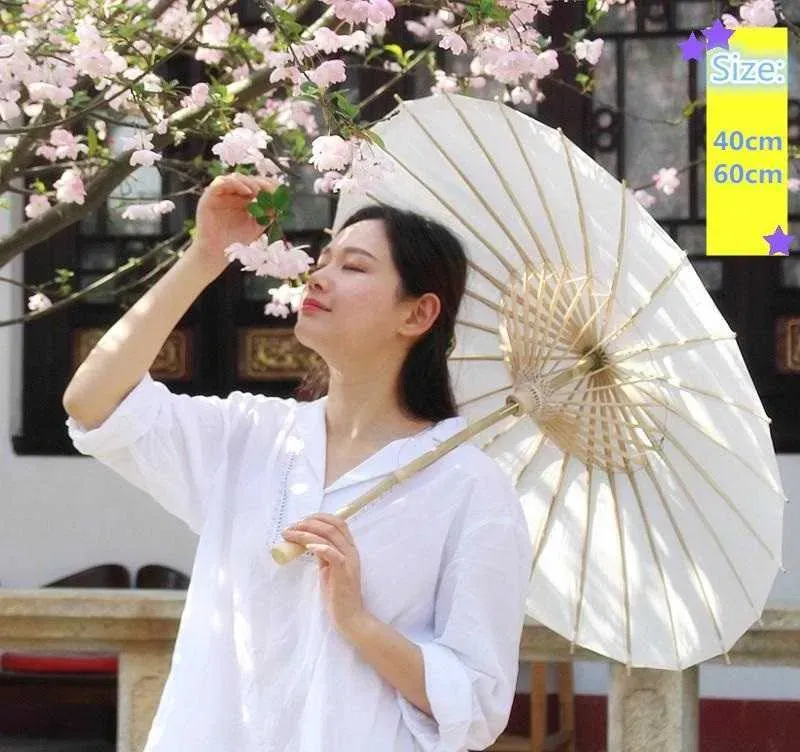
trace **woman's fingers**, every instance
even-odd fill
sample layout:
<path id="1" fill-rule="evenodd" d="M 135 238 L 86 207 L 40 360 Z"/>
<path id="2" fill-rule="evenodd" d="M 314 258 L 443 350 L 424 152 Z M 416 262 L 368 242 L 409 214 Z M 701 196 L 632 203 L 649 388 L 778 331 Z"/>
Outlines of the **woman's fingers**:
<path id="1" fill-rule="evenodd" d="M 340 551 L 344 551 L 351 547 L 355 548 L 355 543 L 345 523 L 332 515 L 324 515 L 324 513 L 317 514 L 296 524 L 287 532 L 299 532 L 303 534 L 310 534 L 332 544 Z M 327 519 L 322 519 L 323 515 Z"/>

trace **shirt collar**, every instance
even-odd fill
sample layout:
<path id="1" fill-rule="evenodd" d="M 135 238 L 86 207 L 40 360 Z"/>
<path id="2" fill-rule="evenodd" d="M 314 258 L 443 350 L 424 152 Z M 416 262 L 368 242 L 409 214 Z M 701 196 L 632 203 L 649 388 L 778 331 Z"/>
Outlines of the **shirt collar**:
<path id="1" fill-rule="evenodd" d="M 392 441 L 359 465 L 338 478 L 330 487 L 322 489 L 326 493 L 335 491 L 360 483 L 381 478 L 392 473 L 465 428 L 468 424 L 466 417 L 456 416 L 440 421 L 417 435 Z M 324 483 L 325 440 L 326 435 L 325 418 L 327 395 L 312 402 L 300 403 L 293 432 L 299 441 L 295 444 L 299 454 L 321 488 Z"/>

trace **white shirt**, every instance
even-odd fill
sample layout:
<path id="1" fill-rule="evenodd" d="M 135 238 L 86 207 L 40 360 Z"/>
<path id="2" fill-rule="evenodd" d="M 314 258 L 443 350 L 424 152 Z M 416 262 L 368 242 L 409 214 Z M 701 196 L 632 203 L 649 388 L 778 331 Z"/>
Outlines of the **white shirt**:
<path id="1" fill-rule="evenodd" d="M 321 596 L 318 559 L 310 552 L 283 567 L 274 563 L 269 550 L 287 526 L 318 511 L 334 512 L 374 487 L 381 479 L 468 425 L 461 416 L 443 420 L 413 437 L 393 441 L 324 489 L 326 396 L 311 403 L 234 391 L 226 398 L 174 394 L 147 373 L 102 425 L 87 431 L 71 417 L 67 420 L 68 433 L 79 452 L 91 455 L 150 495 L 200 536 L 169 674 L 144 752 L 463 752 L 489 747 L 507 725 L 518 676 L 519 648 L 533 548 L 524 515 L 513 485 L 499 466 L 473 443 L 462 444 L 347 520 L 360 556 L 364 607 L 421 647 L 432 718 L 414 706 L 378 674 L 336 630 Z"/>

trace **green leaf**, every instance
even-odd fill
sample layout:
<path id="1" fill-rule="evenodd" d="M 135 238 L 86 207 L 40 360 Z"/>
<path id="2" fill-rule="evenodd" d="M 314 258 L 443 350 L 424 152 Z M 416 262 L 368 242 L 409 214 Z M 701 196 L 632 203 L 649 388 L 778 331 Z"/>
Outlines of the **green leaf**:
<path id="1" fill-rule="evenodd" d="M 266 218 L 266 214 L 263 207 L 257 203 L 250 203 L 247 207 L 247 212 L 257 220 L 261 220 Z"/>
<path id="2" fill-rule="evenodd" d="M 285 209 L 290 205 L 291 195 L 286 185 L 280 185 L 272 195 L 273 200 L 273 204 L 277 209 L 281 210 Z"/>
<path id="3" fill-rule="evenodd" d="M 385 149 L 385 143 L 379 135 L 373 131 L 368 131 L 364 133 L 369 139 L 371 141 L 380 147 Z"/>
<path id="4" fill-rule="evenodd" d="M 392 55 L 400 65 L 406 65 L 406 58 L 405 54 L 403 50 L 399 45 L 395 44 L 384 45 L 384 50 L 388 53 Z"/>

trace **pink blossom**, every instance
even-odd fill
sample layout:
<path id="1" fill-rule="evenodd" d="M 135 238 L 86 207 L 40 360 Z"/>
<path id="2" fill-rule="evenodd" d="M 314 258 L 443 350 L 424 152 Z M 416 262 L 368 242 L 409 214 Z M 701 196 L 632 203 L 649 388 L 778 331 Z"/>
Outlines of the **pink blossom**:
<path id="1" fill-rule="evenodd" d="M 171 200 L 164 200 L 159 202 L 144 204 L 131 204 L 122 213 L 122 219 L 134 221 L 155 219 L 174 210 L 176 206 Z"/>
<path id="2" fill-rule="evenodd" d="M 579 60 L 584 59 L 588 62 L 593 65 L 597 64 L 601 56 L 605 40 L 599 39 L 589 41 L 587 40 L 582 40 L 576 43 L 575 48 L 575 57 Z"/>
<path id="3" fill-rule="evenodd" d="M 152 167 L 155 162 L 161 160 L 162 155 L 152 150 L 136 150 L 131 155 L 129 162 L 130 166 L 141 166 Z"/>
<path id="4" fill-rule="evenodd" d="M 74 135 L 65 129 L 56 127 L 50 134 L 50 144 L 44 144 L 36 150 L 36 154 L 43 156 L 50 161 L 54 162 L 60 159 L 70 159 L 74 160 L 79 158 L 80 153 L 87 153 L 89 148 L 85 145 L 80 143 L 81 137 Z"/>
<path id="5" fill-rule="evenodd" d="M 273 297 L 272 303 L 276 306 L 290 309 L 295 312 L 299 309 L 305 289 L 305 285 L 294 286 L 287 283 L 277 288 L 270 288 L 269 292 Z"/>
<path id="6" fill-rule="evenodd" d="M 250 36 L 249 41 L 258 51 L 265 55 L 271 50 L 275 42 L 274 34 L 269 30 L 262 27 L 254 34 Z"/>
<path id="7" fill-rule="evenodd" d="M 800 179 L 796 178 L 788 178 L 788 190 L 791 192 L 797 192 L 800 188 Z"/>
<path id="8" fill-rule="evenodd" d="M 308 245 L 292 246 L 282 239 L 270 243 L 266 235 L 262 235 L 251 244 L 235 243 L 227 247 L 224 252 L 229 261 L 238 260 L 243 266 L 242 271 L 252 271 L 258 276 L 269 276 L 281 279 L 292 279 L 307 271 L 314 259 L 304 252 Z"/>
<path id="9" fill-rule="evenodd" d="M 637 190 L 634 194 L 634 198 L 641 204 L 646 208 L 648 208 L 656 203 L 656 198 L 649 193 L 643 190 Z"/>
<path id="10" fill-rule="evenodd" d="M 326 88 L 331 84 L 344 81 L 346 78 L 345 64 L 343 60 L 338 59 L 324 62 L 316 68 L 308 73 L 310 79 L 322 89 Z"/>
<path id="11" fill-rule="evenodd" d="M 333 170 L 341 170 L 352 160 L 352 144 L 348 141 L 343 140 L 339 135 L 332 136 L 321 136 L 315 139 L 312 144 L 312 156 L 309 161 L 314 164 L 315 168 L 320 171 Z"/>
<path id="12" fill-rule="evenodd" d="M 51 307 L 52 303 L 48 297 L 42 293 L 38 292 L 28 298 L 28 307 L 29 311 L 33 312 L 45 310 Z"/>
<path id="13" fill-rule="evenodd" d="M 468 48 L 464 39 L 457 33 L 449 29 L 437 29 L 435 34 L 443 36 L 438 46 L 444 49 L 449 50 L 455 55 L 460 55 L 466 53 Z"/>
<path id="14" fill-rule="evenodd" d="M 39 82 L 34 82 L 27 85 L 30 102 L 41 102 L 48 101 L 57 106 L 62 106 L 66 104 L 73 95 L 72 90 L 65 86 L 57 86 L 51 83 Z"/>
<path id="15" fill-rule="evenodd" d="M 408 30 L 422 41 L 428 41 L 431 37 L 435 30 L 440 28 L 445 25 L 444 21 L 438 13 L 430 13 L 418 19 L 420 21 L 406 21 L 405 24 Z"/>
<path id="16" fill-rule="evenodd" d="M 313 191 L 315 194 L 324 193 L 330 193 L 336 190 L 338 183 L 343 177 L 339 172 L 333 171 L 328 171 L 320 178 L 316 178 L 313 184 Z"/>
<path id="17" fill-rule="evenodd" d="M 223 47 L 227 45 L 231 30 L 231 26 L 222 16 L 230 18 L 230 14 L 224 13 L 212 17 L 203 27 L 197 39 L 197 49 L 195 59 L 213 64 L 219 63 L 224 57 L 224 51 L 203 46 Z"/>
<path id="18" fill-rule="evenodd" d="M 188 108 L 201 107 L 207 103 L 209 96 L 209 83 L 201 82 L 191 87 L 190 94 L 181 100 L 181 107 Z"/>
<path id="19" fill-rule="evenodd" d="M 395 14 L 395 8 L 389 0 L 329 0 L 329 4 L 333 7 L 334 13 L 338 18 L 356 24 L 362 24 L 368 22 L 372 24 L 380 24 L 391 20 Z"/>
<path id="20" fill-rule="evenodd" d="M 363 54 L 368 48 L 370 43 L 370 39 L 364 30 L 359 29 L 348 35 L 344 35 L 340 36 L 342 44 L 342 49 L 346 51 L 355 51 Z"/>
<path id="21" fill-rule="evenodd" d="M 82 205 L 84 202 L 86 193 L 84 184 L 81 175 L 77 170 L 71 169 L 67 169 L 54 184 L 57 200 L 66 203 L 76 203 Z"/>
<path id="22" fill-rule="evenodd" d="M 672 195 L 677 187 L 680 185 L 680 180 L 677 176 L 677 169 L 673 167 L 668 168 L 663 168 L 659 169 L 658 173 L 652 175 L 656 188 L 661 191 L 666 195 Z"/>
<path id="23" fill-rule="evenodd" d="M 533 100 L 533 96 L 529 90 L 521 86 L 517 86 L 510 92 L 510 99 L 514 105 L 518 105 L 522 103 L 527 104 L 531 104 Z"/>
<path id="24" fill-rule="evenodd" d="M 19 92 L 13 91 L 6 94 L 7 98 L 5 99 L 0 98 L 0 119 L 6 122 L 10 122 L 21 115 L 21 109 L 14 101 L 20 97 Z"/>
<path id="25" fill-rule="evenodd" d="M 42 194 L 35 194 L 30 197 L 25 209 L 26 216 L 30 219 L 34 219 L 41 215 L 50 209 L 50 204 L 47 196 Z"/>
<path id="26" fill-rule="evenodd" d="M 538 55 L 534 64 L 532 72 L 537 79 L 541 79 L 545 77 L 551 72 L 559 67 L 556 50 L 547 50 Z"/>
<path id="27" fill-rule="evenodd" d="M 255 131 L 245 127 L 238 127 L 224 135 L 220 142 L 212 146 L 212 153 L 218 156 L 225 165 L 251 164 L 263 158 L 261 152 L 272 138 L 261 130 Z"/>
<path id="28" fill-rule="evenodd" d="M 312 40 L 319 51 L 328 54 L 336 53 L 342 46 L 342 38 L 326 26 L 316 30 Z"/>
<path id="29" fill-rule="evenodd" d="M 277 67 L 271 74 L 269 79 L 271 83 L 276 83 L 284 80 L 288 80 L 295 84 L 300 84 L 302 81 L 302 76 L 300 71 L 296 66 Z"/>
<path id="30" fill-rule="evenodd" d="M 777 17 L 775 12 L 773 0 L 750 0 L 741 6 L 739 11 L 743 26 L 768 27 L 776 26 L 777 22 Z"/>
<path id="31" fill-rule="evenodd" d="M 286 319 L 291 312 L 288 306 L 279 303 L 271 302 L 265 306 L 264 311 L 265 315 L 270 315 Z"/>
<path id="32" fill-rule="evenodd" d="M 438 69 L 434 71 L 435 84 L 431 88 L 431 92 L 435 94 L 444 93 L 452 93 L 458 91 L 458 82 L 455 77 L 447 75 L 444 71 Z"/>

